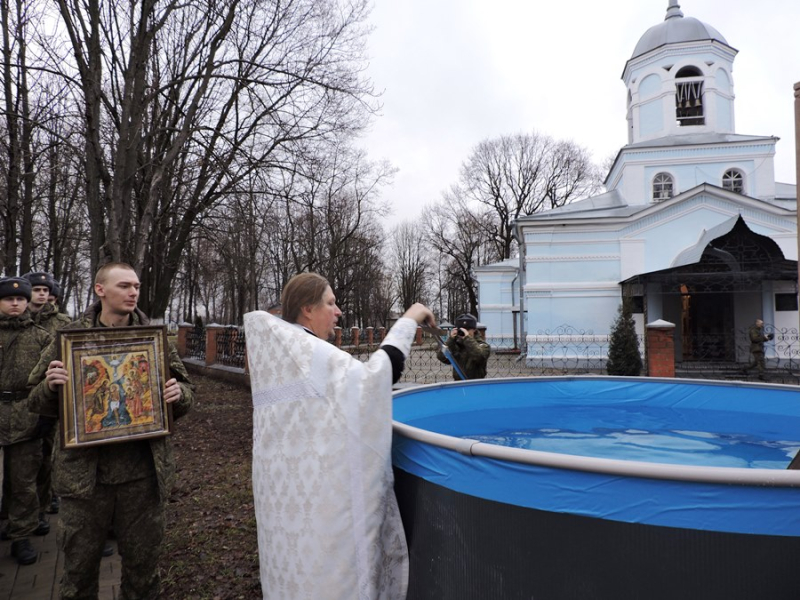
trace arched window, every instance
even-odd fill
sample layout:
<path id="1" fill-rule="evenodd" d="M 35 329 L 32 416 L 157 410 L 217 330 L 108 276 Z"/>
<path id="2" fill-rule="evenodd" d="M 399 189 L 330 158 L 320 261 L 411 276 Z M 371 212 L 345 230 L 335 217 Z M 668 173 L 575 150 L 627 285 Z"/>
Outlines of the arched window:
<path id="1" fill-rule="evenodd" d="M 744 178 L 742 172 L 736 169 L 729 169 L 723 174 L 722 181 L 722 187 L 727 190 L 737 193 L 742 194 L 744 193 Z"/>
<path id="2" fill-rule="evenodd" d="M 675 95 L 676 107 L 676 118 L 679 126 L 705 125 L 703 102 L 703 83 L 702 72 L 694 66 L 686 66 L 679 70 L 676 76 L 676 91 Z"/>
<path id="3" fill-rule="evenodd" d="M 673 180 L 672 176 L 663 172 L 656 175 L 653 180 L 653 193 L 652 197 L 654 202 L 658 202 L 666 200 L 674 196 Z"/>

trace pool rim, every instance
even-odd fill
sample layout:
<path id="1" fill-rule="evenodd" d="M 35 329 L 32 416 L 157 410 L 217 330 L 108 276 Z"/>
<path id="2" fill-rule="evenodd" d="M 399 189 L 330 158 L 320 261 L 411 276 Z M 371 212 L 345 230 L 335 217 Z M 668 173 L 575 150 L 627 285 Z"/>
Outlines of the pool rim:
<path id="1" fill-rule="evenodd" d="M 800 470 L 684 465 L 592 457 L 507 447 L 467 438 L 459 438 L 423 429 L 392 419 L 393 432 L 405 438 L 456 452 L 462 455 L 480 457 L 550 468 L 649 479 L 766 487 L 800 487 Z M 593 375 L 570 375 L 564 376 L 520 377 L 497 378 L 424 384 L 395 391 L 392 399 L 438 388 L 456 386 L 484 385 L 489 382 L 546 382 L 595 380 L 646 383 L 681 383 L 713 386 L 744 387 L 759 389 L 774 388 L 799 392 L 798 387 L 780 384 L 698 379 L 651 378 Z"/>

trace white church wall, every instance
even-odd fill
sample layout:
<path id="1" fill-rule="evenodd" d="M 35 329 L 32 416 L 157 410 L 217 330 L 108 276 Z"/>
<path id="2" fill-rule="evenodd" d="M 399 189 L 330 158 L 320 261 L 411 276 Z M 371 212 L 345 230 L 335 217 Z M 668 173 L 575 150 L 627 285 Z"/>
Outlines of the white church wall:
<path id="1" fill-rule="evenodd" d="M 660 97 L 639 106 L 639 130 L 642 138 L 647 139 L 658 137 L 658 134 L 663 133 L 664 127 L 664 112 L 663 107 L 664 101 Z"/>
<path id="2" fill-rule="evenodd" d="M 779 233 L 771 232 L 766 234 L 777 243 L 783 254 L 785 259 L 792 260 L 798 260 L 798 249 L 797 238 L 794 233 Z"/>
<path id="3" fill-rule="evenodd" d="M 715 107 L 717 115 L 717 122 L 720 129 L 725 129 L 732 132 L 733 130 L 733 124 L 732 104 L 729 99 L 717 95 L 716 100 Z"/>
<path id="4" fill-rule="evenodd" d="M 644 271 L 646 249 L 647 247 L 646 240 L 642 239 L 623 239 L 619 241 L 620 249 L 620 267 L 619 280 L 622 281 Z"/>
<path id="5" fill-rule="evenodd" d="M 540 290 L 526 291 L 526 304 L 528 319 L 527 335 L 535 335 L 539 331 L 552 331 L 560 327 L 568 327 L 597 334 L 608 334 L 621 298 L 619 285 L 613 284 L 593 288 L 577 284 L 571 291 L 551 292 Z"/>
<path id="6" fill-rule="evenodd" d="M 785 311 L 776 309 L 774 294 L 772 300 L 774 312 L 773 322 L 775 330 L 775 338 L 772 344 L 773 350 L 778 358 L 783 361 L 792 360 L 796 363 L 800 356 L 797 349 L 798 329 L 798 310 Z M 782 281 L 773 283 L 773 293 L 778 294 L 797 294 L 797 289 L 793 282 Z"/>
<path id="7" fill-rule="evenodd" d="M 619 255 L 607 256 L 599 256 L 585 255 L 570 257 L 529 257 L 527 261 L 528 281 L 536 283 L 540 287 L 549 287 L 554 283 L 568 283 L 572 285 L 578 281 L 604 282 L 609 281 L 619 281 Z"/>
<path id="8" fill-rule="evenodd" d="M 516 282 L 517 270 L 506 265 L 494 272 L 486 267 L 480 268 L 476 273 L 479 283 L 479 322 L 486 327 L 486 341 L 495 349 L 506 349 L 514 347 L 514 325 L 515 311 L 519 308 L 516 302 L 516 295 L 514 287 Z"/>

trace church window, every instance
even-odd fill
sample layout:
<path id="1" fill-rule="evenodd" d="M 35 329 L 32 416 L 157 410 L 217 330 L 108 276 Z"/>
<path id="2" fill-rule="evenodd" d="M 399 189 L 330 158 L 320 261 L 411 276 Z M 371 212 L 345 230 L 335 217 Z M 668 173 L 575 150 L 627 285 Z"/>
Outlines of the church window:
<path id="1" fill-rule="evenodd" d="M 744 193 L 744 179 L 741 171 L 734 169 L 730 169 L 723 174 L 722 183 L 722 187 L 727 190 L 737 193 L 742 194 Z"/>
<path id="2" fill-rule="evenodd" d="M 798 297 L 796 293 L 775 293 L 775 307 L 776 311 L 798 311 Z"/>
<path id="3" fill-rule="evenodd" d="M 696 67 L 683 67 L 676 75 L 676 117 L 679 126 L 696 126 L 705 124 L 703 101 L 703 85 L 702 74 Z"/>
<path id="4" fill-rule="evenodd" d="M 673 179 L 672 176 L 666 173 L 659 173 L 654 177 L 653 184 L 653 201 L 656 202 L 667 200 L 674 195 Z"/>

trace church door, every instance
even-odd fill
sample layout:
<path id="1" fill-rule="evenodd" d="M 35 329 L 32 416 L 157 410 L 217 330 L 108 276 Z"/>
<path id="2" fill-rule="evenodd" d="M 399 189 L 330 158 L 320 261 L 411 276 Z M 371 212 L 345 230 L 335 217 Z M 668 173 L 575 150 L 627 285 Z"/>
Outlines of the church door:
<path id="1" fill-rule="evenodd" d="M 735 360 L 735 335 L 733 301 L 733 293 L 703 293 L 701 294 L 683 294 L 682 319 L 683 360 L 726 362 Z"/>

